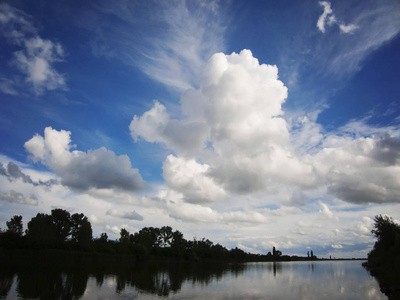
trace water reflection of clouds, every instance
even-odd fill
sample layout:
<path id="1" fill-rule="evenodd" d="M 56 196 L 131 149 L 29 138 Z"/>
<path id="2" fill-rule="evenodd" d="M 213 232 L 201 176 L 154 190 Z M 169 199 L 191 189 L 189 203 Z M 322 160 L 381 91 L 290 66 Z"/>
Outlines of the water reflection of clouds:
<path id="1" fill-rule="evenodd" d="M 59 270 L 39 268 L 32 270 L 0 272 L 0 298 L 11 299 L 21 298 L 44 299 L 50 295 L 56 298 L 93 299 L 155 299 L 167 297 L 171 299 L 289 299 L 371 299 L 378 300 L 387 298 L 380 292 L 376 281 L 367 274 L 358 261 L 332 262 L 322 262 L 253 263 L 233 265 L 192 263 L 182 264 L 143 264 L 132 266 L 127 265 L 102 269 L 89 267 L 76 269 Z"/>

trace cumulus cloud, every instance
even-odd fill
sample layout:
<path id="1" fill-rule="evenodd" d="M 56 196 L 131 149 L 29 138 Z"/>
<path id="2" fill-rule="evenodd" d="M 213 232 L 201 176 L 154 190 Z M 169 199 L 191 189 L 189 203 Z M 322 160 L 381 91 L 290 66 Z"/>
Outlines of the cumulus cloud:
<path id="1" fill-rule="evenodd" d="M 219 52 L 211 58 L 200 79 L 200 88 L 187 91 L 181 98 L 181 118 L 174 119 L 166 112 L 166 107 L 158 102 L 141 116 L 134 116 L 130 126 L 132 137 L 137 141 L 141 138 L 150 142 L 162 143 L 175 154 L 168 155 L 163 165 L 163 176 L 169 187 L 183 195 L 184 201 L 195 204 L 208 205 L 236 195 L 251 195 L 280 194 L 279 201 L 291 201 L 295 204 L 305 203 L 308 194 L 321 195 L 327 193 L 339 199 L 356 204 L 398 202 L 400 198 L 400 185 L 398 181 L 400 164 L 400 144 L 397 131 L 392 128 L 375 129 L 357 124 L 343 126 L 335 133 L 326 133 L 316 121 L 319 111 L 314 112 L 288 123 L 284 117 L 282 106 L 287 96 L 287 89 L 279 79 L 277 67 L 259 63 L 249 50 L 244 50 L 238 54 L 225 55 Z M 321 214 L 335 219 L 328 207 L 322 204 Z M 205 211 L 201 211 L 212 219 L 221 217 Z"/>
<path id="2" fill-rule="evenodd" d="M 32 195 L 28 197 L 27 197 L 21 193 L 17 192 L 13 190 L 11 190 L 7 192 L 0 192 L 0 200 L 15 203 L 26 204 L 31 205 L 35 205 L 35 207 L 38 203 L 36 196 Z"/>
<path id="3" fill-rule="evenodd" d="M 399 146 L 399 138 L 397 138 L 386 135 L 382 137 L 377 136 L 354 138 L 350 136 L 340 136 L 334 135 L 326 137 L 323 143 L 322 149 L 313 157 L 315 169 L 325 181 L 328 188 L 328 192 L 343 200 L 354 203 L 373 203 L 400 202 L 400 185 L 397 179 L 400 175 Z"/>
<path id="4" fill-rule="evenodd" d="M 335 16 L 331 7 L 331 3 L 326 1 L 320 1 L 319 3 L 324 9 L 323 13 L 322 13 L 317 22 L 317 26 L 320 31 L 324 33 L 326 29 L 325 26 L 331 26 L 335 24 L 337 24 L 339 27 L 342 33 L 353 33 L 358 27 L 357 25 L 351 24 L 346 25 L 343 23 L 337 20 Z"/>
<path id="5" fill-rule="evenodd" d="M 121 212 L 115 209 L 112 209 L 108 211 L 107 210 L 106 214 L 111 216 L 119 218 L 132 220 L 143 221 L 143 217 L 138 213 L 136 211 L 126 212 Z"/>
<path id="6" fill-rule="evenodd" d="M 14 52 L 13 65 L 26 76 L 25 81 L 33 87 L 35 94 L 39 95 L 48 90 L 52 90 L 66 87 L 64 76 L 57 72 L 54 67 L 54 63 L 63 61 L 64 55 L 64 51 L 61 44 L 40 37 L 34 25 L 31 17 L 20 10 L 2 2 L 0 5 L 0 17 L 1 33 L 9 43 L 14 45 L 21 49 Z M 2 80 L 1 89 L 4 93 L 15 94 L 15 86 L 19 83 L 16 81 Z"/>
<path id="7" fill-rule="evenodd" d="M 136 140 L 140 137 L 150 142 L 163 143 L 179 157 L 169 156 L 164 164 L 164 178 L 171 187 L 189 196 L 187 199 L 192 202 L 214 201 L 228 192 L 243 194 L 267 190 L 272 181 L 307 187 L 313 186 L 315 180 L 312 167 L 297 159 L 292 147 L 287 123 L 283 117 L 282 105 L 287 97 L 287 89 L 278 78 L 278 71 L 276 66 L 260 64 L 248 49 L 237 54 L 225 55 L 221 53 L 215 54 L 208 63 L 200 79 L 200 89 L 190 90 L 182 96 L 182 119 L 171 119 L 163 106 L 156 101 L 153 108 L 140 117 L 134 116 L 130 126 L 131 134 Z M 187 136 L 192 143 L 176 142 L 176 135 L 184 142 Z M 173 126 L 174 130 L 165 130 Z M 197 128 L 189 131 L 188 128 Z"/>
<path id="8" fill-rule="evenodd" d="M 373 227 L 373 223 L 374 223 L 373 219 L 369 217 L 363 217 L 361 220 L 356 223 L 356 229 L 355 234 L 362 235 L 370 236 L 371 231 Z"/>
<path id="9" fill-rule="evenodd" d="M 179 154 L 187 156 L 196 151 L 204 146 L 203 142 L 206 133 L 204 127 L 200 123 L 189 120 L 171 120 L 169 115 L 166 110 L 166 107 L 157 101 L 155 101 L 154 106 L 140 117 L 135 115 L 130 125 L 131 134 L 135 141 L 138 141 L 140 137 L 151 143 L 157 142 L 165 145 L 168 149 L 172 149 Z"/>
<path id="10" fill-rule="evenodd" d="M 80 190 L 88 190 L 92 188 L 101 189 L 111 189 L 131 191 L 137 191 L 144 187 L 144 183 L 138 170 L 132 167 L 129 157 L 125 155 L 118 156 L 113 152 L 103 147 L 98 149 L 85 152 L 76 150 L 70 151 L 72 147 L 70 138 L 71 132 L 63 130 L 58 131 L 47 126 L 44 131 L 44 137 L 37 134 L 24 144 L 26 151 L 30 153 L 30 159 L 36 162 L 40 162 L 55 171 L 60 178 L 63 185 Z"/>
<path id="11" fill-rule="evenodd" d="M 210 167 L 206 164 L 202 164 L 198 163 L 194 160 L 187 160 L 170 155 L 166 159 L 163 165 L 163 175 L 168 185 L 174 189 L 183 193 L 185 196 L 188 202 L 199 203 L 203 203 L 212 202 L 224 199 L 226 194 L 223 188 L 217 185 L 207 174 Z"/>
<path id="12" fill-rule="evenodd" d="M 185 198 L 183 194 L 169 189 L 160 189 L 157 194 L 152 200 L 167 213 L 170 218 L 180 221 L 202 224 L 212 223 L 217 224 L 240 224 L 248 226 L 259 224 L 267 224 L 272 220 L 263 211 L 245 210 L 237 210 L 231 211 L 228 207 L 224 213 L 213 208 L 203 205 L 203 203 L 189 203 Z"/>

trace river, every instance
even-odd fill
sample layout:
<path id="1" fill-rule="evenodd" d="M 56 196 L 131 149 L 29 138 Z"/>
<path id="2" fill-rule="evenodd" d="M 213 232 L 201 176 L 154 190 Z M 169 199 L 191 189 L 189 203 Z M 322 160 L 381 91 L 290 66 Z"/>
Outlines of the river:
<path id="1" fill-rule="evenodd" d="M 367 272 L 361 265 L 362 261 L 310 261 L 308 262 L 271 262 L 235 264 L 201 263 L 162 263 L 158 262 L 107 266 L 78 266 L 60 267 L 36 264 L 15 269 L 11 268 L 3 268 L 0 272 L 0 299 L 163 299 L 289 299 L 372 299 L 376 300 L 388 298 L 380 290 L 378 283 Z"/>

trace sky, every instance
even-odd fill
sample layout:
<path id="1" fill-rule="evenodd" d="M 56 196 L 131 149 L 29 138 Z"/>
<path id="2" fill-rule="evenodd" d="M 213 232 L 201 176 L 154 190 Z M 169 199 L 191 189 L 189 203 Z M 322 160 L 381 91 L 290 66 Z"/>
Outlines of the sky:
<path id="1" fill-rule="evenodd" d="M 2 1 L 0 8 L 0 228 L 6 229 L 6 223 L 13 215 L 23 215 L 24 229 L 30 219 L 40 212 L 49 214 L 55 208 L 65 209 L 72 213 L 84 213 L 90 220 L 95 238 L 105 231 L 111 239 L 118 239 L 121 227 L 133 233 L 144 227 L 170 226 L 182 232 L 186 239 L 207 238 L 228 248 L 238 247 L 248 252 L 266 254 L 275 247 L 288 255 L 305 255 L 311 250 L 319 257 L 366 257 L 376 241 L 370 233 L 375 215 L 388 215 L 400 223 L 400 2 L 391 0 L 306 1 L 243 1 L 239 0 L 203 1 L 23 1 Z"/>

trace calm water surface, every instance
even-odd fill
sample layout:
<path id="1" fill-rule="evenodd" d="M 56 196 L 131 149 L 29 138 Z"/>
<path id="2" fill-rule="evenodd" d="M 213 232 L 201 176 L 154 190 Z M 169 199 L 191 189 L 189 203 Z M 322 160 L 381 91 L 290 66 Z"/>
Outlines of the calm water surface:
<path id="1" fill-rule="evenodd" d="M 0 299 L 185 299 L 348 299 L 388 299 L 381 293 L 377 282 L 363 268 L 360 261 L 320 261 L 312 262 L 252 263 L 234 265 L 204 264 L 165 264 L 157 263 L 102 267 L 91 266 L 62 268 L 50 267 L 27 267 L 14 270 L 3 268 L 0 272 Z"/>

